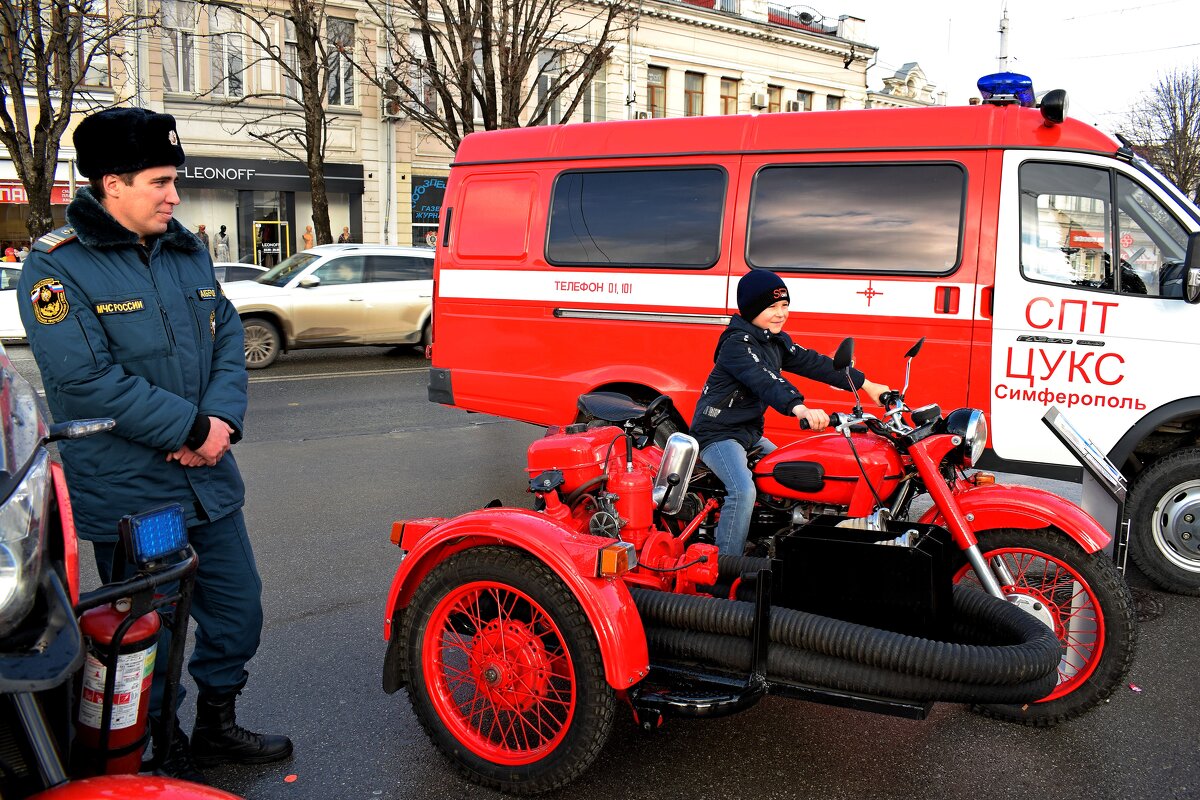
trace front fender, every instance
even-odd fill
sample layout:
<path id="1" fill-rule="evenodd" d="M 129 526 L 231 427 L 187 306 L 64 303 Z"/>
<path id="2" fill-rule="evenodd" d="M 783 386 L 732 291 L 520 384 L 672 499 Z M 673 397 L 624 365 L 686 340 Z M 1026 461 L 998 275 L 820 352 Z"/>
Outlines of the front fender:
<path id="1" fill-rule="evenodd" d="M 1050 492 L 1033 487 L 997 484 L 973 487 L 954 493 L 964 515 L 968 518 L 975 532 L 1001 528 L 1015 528 L 1028 529 L 1055 528 L 1061 530 L 1088 553 L 1098 552 L 1109 544 L 1111 536 L 1095 519 L 1072 502 Z M 935 505 L 920 518 L 921 523 L 945 525 L 942 515 Z"/>
<path id="2" fill-rule="evenodd" d="M 419 539 L 403 559 L 393 579 L 387 603 L 384 630 L 385 640 L 391 641 L 393 619 L 397 613 L 408 605 L 415 589 L 436 565 L 455 553 L 483 545 L 509 546 L 526 552 L 550 568 L 576 598 L 596 633 L 608 683 L 615 689 L 625 690 L 648 674 L 649 662 L 646 638 L 641 619 L 628 588 L 620 578 L 598 578 L 594 576 L 598 551 L 613 540 L 578 533 L 543 515 L 525 509 L 493 508 L 468 513 L 436 526 Z"/>

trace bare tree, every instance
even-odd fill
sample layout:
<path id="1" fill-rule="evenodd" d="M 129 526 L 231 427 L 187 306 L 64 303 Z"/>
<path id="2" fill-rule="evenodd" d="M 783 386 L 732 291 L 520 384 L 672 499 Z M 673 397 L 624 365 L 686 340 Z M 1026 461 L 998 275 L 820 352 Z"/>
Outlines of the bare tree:
<path id="1" fill-rule="evenodd" d="M 378 60 L 369 50 L 361 62 L 363 74 L 381 89 L 391 114 L 408 117 L 453 150 L 473 130 L 519 127 L 523 118 L 529 126 L 567 120 L 585 98 L 591 80 L 604 65 L 615 44 L 635 20 L 631 0 L 476 0 L 469 2 L 442 0 L 400 0 L 367 4 L 380 30 L 380 43 L 386 54 Z"/>
<path id="2" fill-rule="evenodd" d="M 1 0 L 0 5 L 0 140 L 5 146 L 28 197 L 27 231 L 33 240 L 52 230 L 51 196 L 61 140 L 79 103 L 85 111 L 97 110 L 103 103 L 90 91 L 111 82 L 111 67 L 122 59 L 120 42 L 126 35 L 149 26 L 150 20 L 133 12 L 115 0 Z"/>
<path id="3" fill-rule="evenodd" d="M 330 102 L 354 107 L 352 80 L 354 39 L 350 22 L 326 15 L 326 0 L 263 0 L 238 3 L 221 0 L 197 0 L 197 5 L 210 15 L 207 38 L 213 60 L 221 56 L 217 45 L 223 37 L 244 35 L 252 46 L 237 48 L 235 65 L 216 70 L 222 79 L 204 93 L 231 109 L 237 109 L 240 119 L 230 134 L 243 133 L 272 147 L 281 156 L 305 164 L 309 176 L 316 244 L 332 243 L 325 165 L 331 116 L 328 112 Z M 277 87 L 247 86 L 244 77 L 265 61 L 283 78 Z"/>
<path id="4" fill-rule="evenodd" d="M 1200 65 L 1194 64 L 1190 67 L 1167 72 L 1145 96 L 1144 102 L 1131 111 L 1123 134 L 1139 152 L 1182 191 L 1195 201 L 1200 203 Z"/>

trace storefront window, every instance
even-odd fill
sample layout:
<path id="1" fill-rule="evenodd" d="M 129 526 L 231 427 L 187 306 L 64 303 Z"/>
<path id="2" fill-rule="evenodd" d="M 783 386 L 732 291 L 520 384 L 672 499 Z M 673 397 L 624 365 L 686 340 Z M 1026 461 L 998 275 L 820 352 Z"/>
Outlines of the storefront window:
<path id="1" fill-rule="evenodd" d="M 412 245 L 418 246 L 436 247 L 437 241 L 440 210 L 445 191 L 446 179 L 442 176 L 414 175 L 412 197 Z"/>
<path id="2" fill-rule="evenodd" d="M 19 181 L 9 180 L 0 180 L 0 254 L 10 247 L 17 251 L 30 246 L 30 239 L 26 223 L 29 211 L 25 189 Z M 65 210 L 71 198 L 68 184 L 57 184 L 52 188 L 51 209 L 54 227 L 66 225 Z"/>

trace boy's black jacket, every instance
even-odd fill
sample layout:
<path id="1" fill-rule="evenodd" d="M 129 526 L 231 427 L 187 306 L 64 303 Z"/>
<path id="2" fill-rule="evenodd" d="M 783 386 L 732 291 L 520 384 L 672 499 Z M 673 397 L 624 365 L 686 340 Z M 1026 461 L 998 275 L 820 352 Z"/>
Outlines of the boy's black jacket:
<path id="1" fill-rule="evenodd" d="M 748 450 L 763 436 L 764 416 L 768 405 L 786 416 L 804 400 L 802 393 L 782 376 L 785 370 L 847 391 L 845 374 L 836 370 L 830 357 L 794 344 L 787 333 L 773 334 L 769 331 L 755 327 L 739 315 L 735 315 L 720 336 L 714 354 L 715 366 L 705 382 L 691 425 L 691 433 L 698 441 L 701 449 L 716 441 L 733 438 Z M 861 371 L 850 369 L 855 388 L 860 387 L 866 378 Z"/>

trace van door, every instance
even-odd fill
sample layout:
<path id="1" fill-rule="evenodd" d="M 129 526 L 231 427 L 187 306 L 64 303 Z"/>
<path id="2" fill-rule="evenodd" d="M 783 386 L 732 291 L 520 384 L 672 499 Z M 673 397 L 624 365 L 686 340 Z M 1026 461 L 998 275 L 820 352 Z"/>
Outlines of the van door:
<path id="1" fill-rule="evenodd" d="M 1076 465 L 1073 459 L 1039 420 L 1049 405 L 1056 405 L 1103 451 L 1108 452 L 1132 426 L 1151 411 L 1173 401 L 1200 395 L 1200 376 L 1190 367 L 1200 356 L 1200 334 L 1196 308 L 1181 300 L 1181 286 L 1172 279 L 1184 257 L 1189 229 L 1188 216 L 1169 198 L 1157 192 L 1134 167 L 1110 158 L 1080 154 L 1011 151 L 1006 154 L 1000 212 L 992 357 L 992 438 L 994 453 L 1008 461 Z"/>
<path id="2" fill-rule="evenodd" d="M 914 367 L 910 397 L 914 405 L 937 401 L 946 409 L 966 404 L 972 333 L 975 326 L 984 153 L 949 151 L 940 153 L 779 155 L 748 156 L 744 159 L 742 221 L 736 226 L 733 252 L 745 254 L 745 263 L 734 268 L 759 267 L 777 271 L 789 285 L 792 311 L 786 328 L 799 345 L 829 354 L 847 335 L 857 338 L 856 363 L 872 380 L 900 388 L 904 376 L 903 353 L 921 336 L 927 340 Z M 853 400 L 847 393 L 804 380 L 798 382 L 810 405 L 844 411 Z M 773 417 L 783 436 L 795 438 L 795 424 Z"/>

